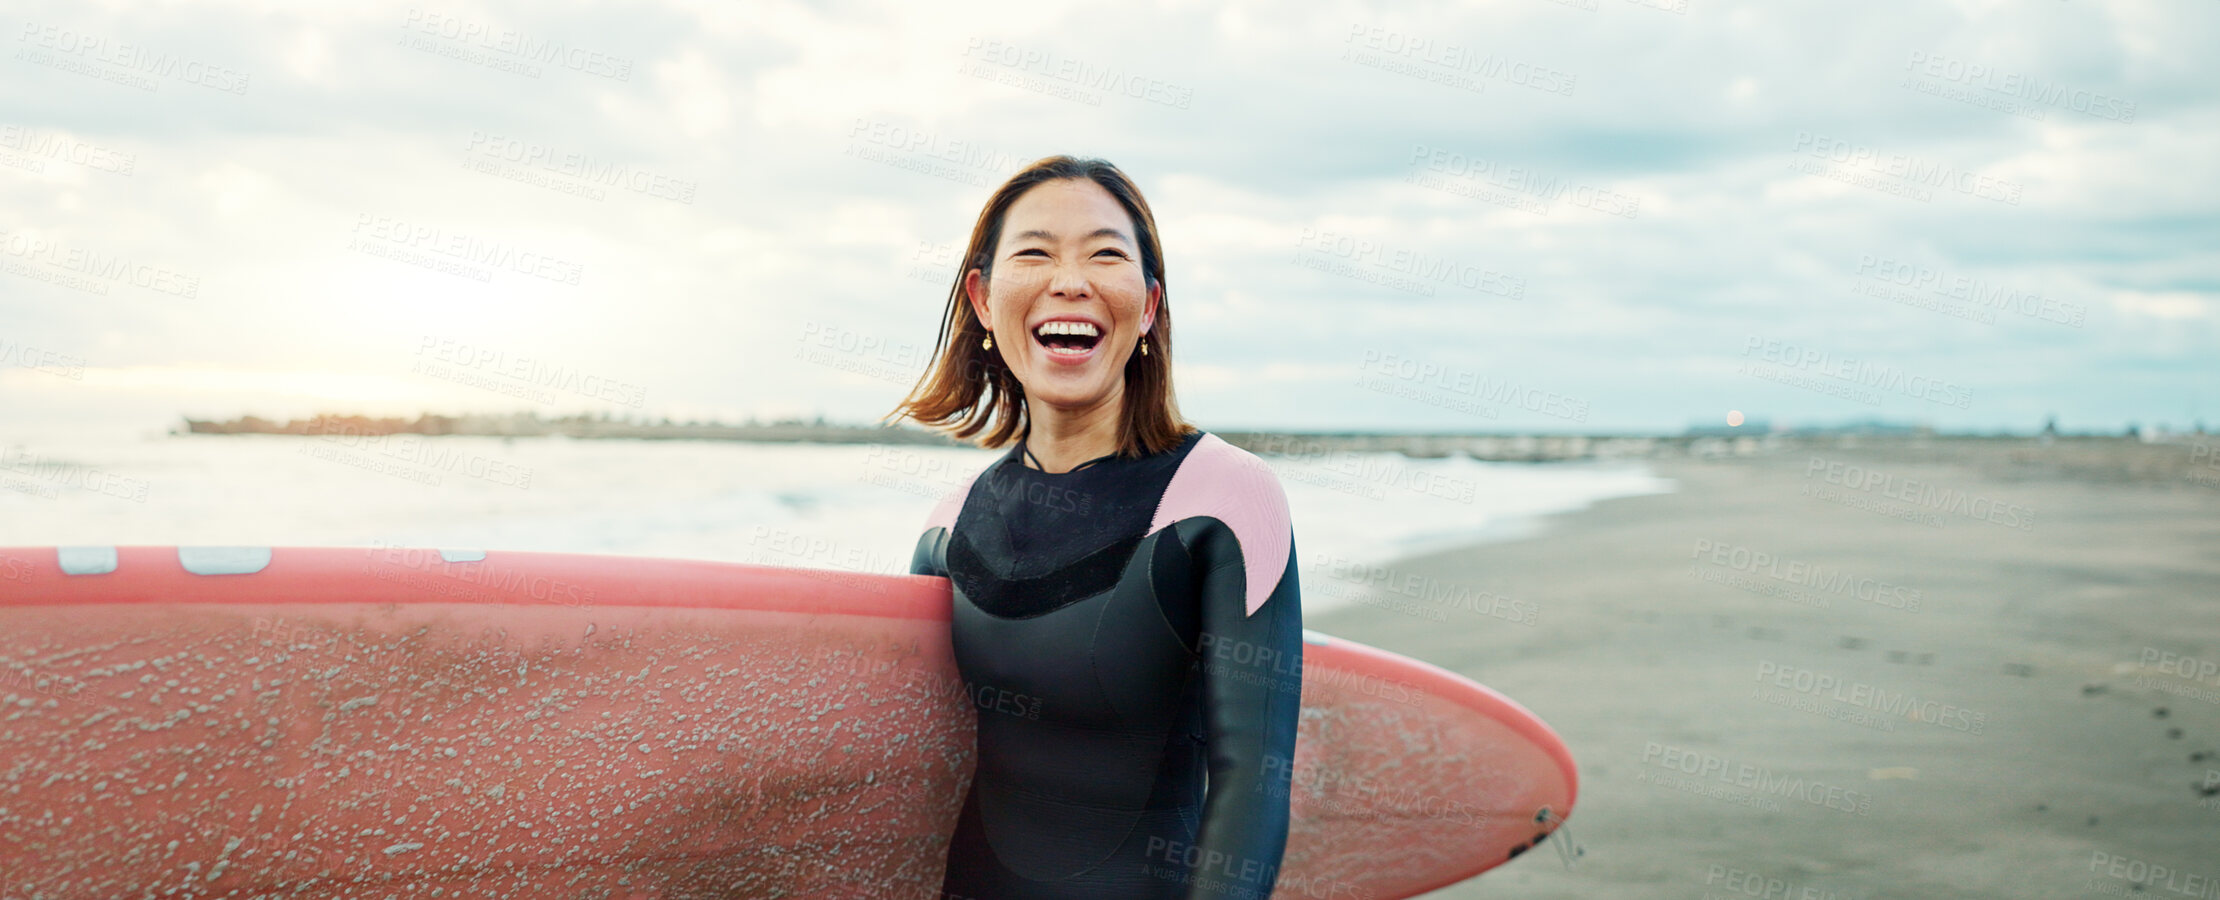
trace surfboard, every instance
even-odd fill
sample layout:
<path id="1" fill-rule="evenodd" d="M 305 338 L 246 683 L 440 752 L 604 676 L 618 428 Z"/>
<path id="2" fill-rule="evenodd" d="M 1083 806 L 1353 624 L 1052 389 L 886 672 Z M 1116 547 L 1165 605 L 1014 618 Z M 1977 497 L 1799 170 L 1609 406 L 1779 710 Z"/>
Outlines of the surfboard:
<path id="1" fill-rule="evenodd" d="M 1024 700 L 964 686 L 951 657 L 946 579 L 631 557 L 406 548 L 66 547 L 0 549 L 0 894 L 10 898 L 193 896 L 544 898 L 840 897 L 933 898 L 971 767 L 975 709 Z M 1535 846 L 1570 815 L 1578 785 L 1571 754 L 1542 721 L 1503 695 L 1444 669 L 1356 643 L 1306 631 L 1300 728 L 1290 790 L 1292 828 L 1274 896 L 1344 900 L 1406 898 L 1482 873 Z"/>

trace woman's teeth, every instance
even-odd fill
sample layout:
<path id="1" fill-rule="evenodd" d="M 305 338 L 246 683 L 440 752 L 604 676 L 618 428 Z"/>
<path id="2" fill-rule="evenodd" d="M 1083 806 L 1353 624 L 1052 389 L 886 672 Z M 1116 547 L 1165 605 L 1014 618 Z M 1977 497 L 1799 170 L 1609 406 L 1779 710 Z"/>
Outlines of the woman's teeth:
<path id="1" fill-rule="evenodd" d="M 1043 323 L 1035 329 L 1035 337 L 1050 353 L 1069 356 L 1082 356 L 1090 352 L 1100 340 L 1099 330 L 1093 324 L 1081 321 L 1056 320 Z"/>

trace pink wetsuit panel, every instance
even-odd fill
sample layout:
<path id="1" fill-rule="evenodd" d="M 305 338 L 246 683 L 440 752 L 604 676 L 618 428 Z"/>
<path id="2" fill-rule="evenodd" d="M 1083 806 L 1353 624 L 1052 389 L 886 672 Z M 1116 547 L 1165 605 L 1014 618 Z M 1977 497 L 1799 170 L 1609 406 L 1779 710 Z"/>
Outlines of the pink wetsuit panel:
<path id="1" fill-rule="evenodd" d="M 952 531 L 960 512 L 979 473 L 974 473 L 945 495 L 938 503 L 927 520 L 925 528 L 942 527 Z"/>
<path id="2" fill-rule="evenodd" d="M 1182 461 L 1164 493 L 1150 527 L 1151 534 L 1181 520 L 1205 515 L 1219 519 L 1231 529 L 1243 556 L 1246 612 L 1253 615 L 1271 595 L 1286 567 L 1291 547 L 1291 519 L 1285 495 L 1275 475 L 1259 458 L 1227 443 L 1214 434 L 1206 434 Z"/>

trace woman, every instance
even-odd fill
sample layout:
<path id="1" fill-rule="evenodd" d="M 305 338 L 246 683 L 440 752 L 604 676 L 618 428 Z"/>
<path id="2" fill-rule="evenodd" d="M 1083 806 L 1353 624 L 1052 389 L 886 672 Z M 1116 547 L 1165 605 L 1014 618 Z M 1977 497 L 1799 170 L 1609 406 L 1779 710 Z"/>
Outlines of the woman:
<path id="1" fill-rule="evenodd" d="M 1288 834 L 1288 792 L 1300 700 L 1301 623 L 1292 534 L 1284 492 L 1260 460 L 1181 420 L 1170 383 L 1171 330 L 1156 223 L 1137 187 L 1107 161 L 1056 156 L 1036 161 L 995 191 L 975 224 L 959 281 L 952 287 L 932 368 L 895 412 L 1009 452 L 941 500 L 917 546 L 911 572 L 951 578 L 953 655 L 978 709 L 976 769 L 947 856 L 943 896 L 981 900 L 1269 897 Z"/>

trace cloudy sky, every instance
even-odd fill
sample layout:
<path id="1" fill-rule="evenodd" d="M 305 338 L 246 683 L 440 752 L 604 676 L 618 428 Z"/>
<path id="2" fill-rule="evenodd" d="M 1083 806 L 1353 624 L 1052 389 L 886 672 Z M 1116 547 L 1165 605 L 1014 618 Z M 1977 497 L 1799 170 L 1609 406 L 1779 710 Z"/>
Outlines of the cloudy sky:
<path id="1" fill-rule="evenodd" d="M 818 4 L 787 3 L 100 4 L 10 3 L 0 67 L 0 423 L 162 429 L 186 415 L 596 410 L 676 419 L 811 416 L 863 423 L 887 411 L 923 366 L 966 232 L 991 188 L 1032 158 L 1058 153 L 1106 157 L 1135 177 L 1156 209 L 1165 239 L 1182 405 L 1204 427 L 1675 432 L 1741 415 L 1778 425 L 1880 417 L 1958 430 L 2033 429 L 2053 412 L 2071 430 L 2220 420 L 2220 13 L 2220 4 L 2182 0 L 1816 3 L 1719 0 L 1505 0 L 1459 3 Z"/>

